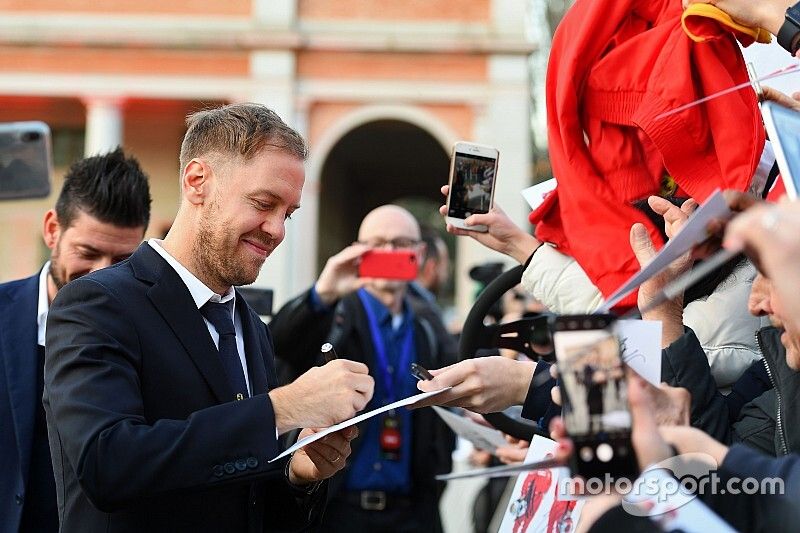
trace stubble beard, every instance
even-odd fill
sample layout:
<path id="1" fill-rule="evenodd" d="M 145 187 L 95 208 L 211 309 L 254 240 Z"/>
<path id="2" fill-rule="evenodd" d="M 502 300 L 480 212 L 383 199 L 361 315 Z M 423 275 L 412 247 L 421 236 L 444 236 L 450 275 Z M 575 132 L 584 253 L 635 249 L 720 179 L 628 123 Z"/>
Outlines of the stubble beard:
<path id="1" fill-rule="evenodd" d="M 60 239 L 56 244 L 56 245 L 50 257 L 49 274 L 57 290 L 60 290 L 67 282 L 59 271 L 61 270 L 59 261 L 60 255 Z"/>

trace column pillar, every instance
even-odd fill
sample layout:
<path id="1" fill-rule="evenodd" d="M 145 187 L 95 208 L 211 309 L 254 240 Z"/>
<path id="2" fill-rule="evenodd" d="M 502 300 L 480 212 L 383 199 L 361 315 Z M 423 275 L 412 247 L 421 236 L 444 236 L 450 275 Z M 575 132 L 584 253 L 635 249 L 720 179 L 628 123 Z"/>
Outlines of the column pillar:
<path id="1" fill-rule="evenodd" d="M 305 126 L 302 117 L 298 125 L 297 110 L 295 104 L 295 74 L 296 68 L 294 51 L 255 51 L 250 54 L 250 78 L 256 82 L 254 90 L 246 94 L 235 95 L 235 100 L 263 103 L 273 110 L 290 126 L 296 129 L 302 134 Z M 302 289 L 297 274 L 297 265 L 304 259 L 299 255 L 300 239 L 294 218 L 286 223 L 287 232 L 283 242 L 267 260 L 253 286 L 272 289 L 274 293 L 273 306 L 275 310 Z M 302 211 L 306 209 L 304 200 Z M 297 219 L 301 216 L 298 211 Z"/>
<path id="2" fill-rule="evenodd" d="M 476 142 L 497 147 L 500 153 L 495 200 L 516 224 L 529 230 L 527 216 L 530 211 L 519 192 L 529 186 L 531 179 L 531 139 L 529 117 L 529 95 L 527 57 L 523 55 L 495 54 L 489 57 L 489 90 L 485 105 L 476 106 L 473 135 Z M 456 305 L 461 313 L 466 313 L 471 307 L 474 283 L 468 276 L 469 267 L 487 261 L 501 261 L 513 266 L 513 260 L 478 244 L 471 239 L 461 238 L 457 240 L 458 264 L 456 283 Z"/>
<path id="3" fill-rule="evenodd" d="M 123 99 L 115 98 L 91 97 L 83 100 L 87 110 L 86 119 L 84 156 L 91 156 L 107 152 L 123 144 Z"/>

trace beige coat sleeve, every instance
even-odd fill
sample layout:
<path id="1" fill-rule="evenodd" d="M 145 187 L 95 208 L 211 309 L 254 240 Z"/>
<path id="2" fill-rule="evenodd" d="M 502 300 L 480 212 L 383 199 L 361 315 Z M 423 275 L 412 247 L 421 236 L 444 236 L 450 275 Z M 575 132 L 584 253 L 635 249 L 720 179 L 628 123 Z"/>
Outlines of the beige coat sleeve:
<path id="1" fill-rule="evenodd" d="M 586 274 L 574 259 L 558 251 L 553 245 L 545 244 L 538 248 L 522 277 L 522 284 L 526 291 L 532 295 L 552 312 L 559 314 L 579 314 L 592 312 L 599 307 L 603 300 L 601 293 L 591 282 Z"/>

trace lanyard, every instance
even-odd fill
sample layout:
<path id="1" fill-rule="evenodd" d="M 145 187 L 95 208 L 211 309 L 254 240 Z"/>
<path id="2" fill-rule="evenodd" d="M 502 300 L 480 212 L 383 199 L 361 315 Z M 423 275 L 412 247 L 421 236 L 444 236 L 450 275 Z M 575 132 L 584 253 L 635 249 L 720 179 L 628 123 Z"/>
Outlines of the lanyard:
<path id="1" fill-rule="evenodd" d="M 393 403 L 396 399 L 394 388 L 395 382 L 392 375 L 389 371 L 389 364 L 385 339 L 381 333 L 377 318 L 371 306 L 372 302 L 368 301 L 369 295 L 362 289 L 357 292 L 367 317 L 377 360 L 377 367 L 384 383 L 387 403 Z M 406 328 L 406 333 L 402 342 L 400 355 L 395 372 L 402 375 L 403 369 L 410 367 L 413 349 L 413 324 L 409 322 L 403 326 Z"/>

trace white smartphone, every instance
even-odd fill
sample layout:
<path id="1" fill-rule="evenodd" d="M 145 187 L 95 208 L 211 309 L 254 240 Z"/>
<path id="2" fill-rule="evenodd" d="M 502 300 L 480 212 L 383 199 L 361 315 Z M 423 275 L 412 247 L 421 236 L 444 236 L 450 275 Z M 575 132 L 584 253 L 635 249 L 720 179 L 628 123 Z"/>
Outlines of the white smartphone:
<path id="1" fill-rule="evenodd" d="M 485 214 L 491 209 L 493 202 L 496 176 L 498 165 L 499 153 L 496 148 L 467 142 L 456 142 L 453 148 L 449 180 L 449 193 L 447 199 L 447 209 L 446 222 L 456 227 L 468 230 L 486 232 L 488 228 L 482 225 L 466 226 L 464 220 L 473 214 Z"/>
<path id="2" fill-rule="evenodd" d="M 0 200 L 11 199 L 38 198 L 49 196 L 52 171 L 52 157 L 49 128 L 45 123 L 36 121 L 29 122 L 0 123 Z"/>
<path id="3" fill-rule="evenodd" d="M 800 187 L 800 113 L 773 102 L 764 102 L 761 107 L 764 123 L 775 154 L 783 183 L 788 197 L 793 200 L 798 198 L 798 194 Z"/>

